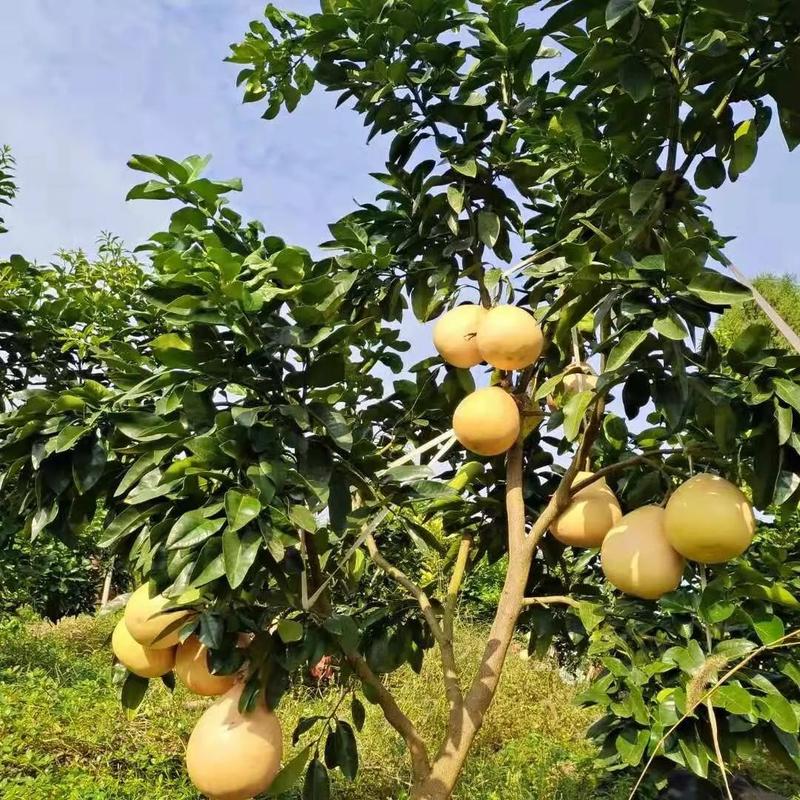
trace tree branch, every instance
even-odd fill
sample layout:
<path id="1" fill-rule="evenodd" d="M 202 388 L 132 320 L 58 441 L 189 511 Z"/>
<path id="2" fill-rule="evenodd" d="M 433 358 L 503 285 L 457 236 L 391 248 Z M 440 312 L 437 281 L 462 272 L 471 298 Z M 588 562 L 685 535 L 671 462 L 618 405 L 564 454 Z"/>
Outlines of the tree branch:
<path id="1" fill-rule="evenodd" d="M 454 568 L 448 588 L 443 623 L 445 637 L 452 643 L 453 639 L 453 626 L 458 596 L 465 573 L 473 540 L 471 534 L 464 534 L 461 539 Z"/>
<path id="2" fill-rule="evenodd" d="M 666 172 L 673 173 L 676 169 L 680 127 L 681 74 L 680 65 L 681 51 L 693 0 L 685 0 L 675 44 L 672 49 L 670 64 L 670 72 L 674 83 L 671 101 L 671 120 L 670 124 L 668 158 Z"/>
<path id="3" fill-rule="evenodd" d="M 579 602 L 568 596 L 544 596 L 540 597 L 529 597 L 523 599 L 522 604 L 525 607 L 537 605 L 542 606 L 562 604 L 577 608 L 580 605 Z"/>
<path id="4" fill-rule="evenodd" d="M 389 562 L 381 553 L 376 543 L 373 535 L 369 533 L 364 540 L 371 558 L 375 564 L 397 583 L 409 592 L 417 601 L 424 617 L 439 647 L 443 670 L 443 674 L 446 694 L 451 707 L 461 706 L 462 696 L 452 642 L 445 634 L 437 618 L 432 605 L 426 593 L 401 570 Z"/>
<path id="5" fill-rule="evenodd" d="M 406 743 L 410 753 L 412 765 L 412 771 L 415 781 L 425 780 L 430 771 L 430 761 L 425 743 L 413 724 L 400 708 L 391 694 L 372 671 L 364 659 L 359 655 L 352 653 L 346 657 L 354 671 L 363 682 L 371 687 L 387 721 L 400 735 Z"/>

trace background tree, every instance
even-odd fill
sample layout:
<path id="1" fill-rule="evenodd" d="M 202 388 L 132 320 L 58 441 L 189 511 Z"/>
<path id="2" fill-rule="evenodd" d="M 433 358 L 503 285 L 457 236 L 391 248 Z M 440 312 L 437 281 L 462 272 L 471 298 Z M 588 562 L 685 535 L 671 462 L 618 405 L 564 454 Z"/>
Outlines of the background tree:
<path id="1" fill-rule="evenodd" d="M 790 344 L 776 329 L 755 302 L 750 300 L 726 311 L 719 320 L 714 330 L 715 337 L 720 344 L 726 347 L 732 346 L 737 337 L 751 326 L 757 324 L 764 326 L 769 336 L 769 346 L 782 348 L 788 350 L 792 349 Z M 752 283 L 755 287 L 777 311 L 793 330 L 800 333 L 800 283 L 797 277 L 792 275 L 767 275 L 758 276 Z"/>
<path id="2" fill-rule="evenodd" d="M 266 118 L 295 107 L 316 82 L 353 104 L 374 135 L 387 134 L 388 159 L 380 195 L 331 227 L 330 258 L 317 259 L 240 218 L 224 200 L 239 184 L 203 178 L 201 160 L 138 156 L 130 164 L 150 175 L 129 197 L 179 200 L 183 205 L 148 245 L 152 270 L 132 305 L 127 358 L 111 358 L 115 345 L 106 342 L 88 357 L 110 379 L 31 393 L 0 422 L 4 479 L 32 488 L 20 503 L 32 534 L 67 530 L 90 515 L 100 498 L 112 510 L 104 540 L 157 588 L 198 612 L 184 632 L 196 631 L 222 672 L 235 671 L 247 658 L 245 708 L 261 693 L 275 707 L 297 671 L 328 653 L 339 661 L 353 726 L 337 706 L 329 718 L 305 720 L 295 733 L 304 742 L 280 779 L 285 787 L 306 768 L 305 797 L 327 797 L 327 768 L 356 771 L 360 696 L 378 704 L 410 750 L 412 798 L 449 798 L 492 700 L 515 629 L 530 629 L 534 649 L 557 637 L 601 660 L 604 671 L 586 698 L 610 712 L 597 730 L 609 768 L 630 767 L 660 752 L 698 772 L 761 739 L 798 764 L 796 672 L 772 648 L 795 621 L 795 549 L 762 536 L 748 557 L 707 572 L 691 566 L 678 592 L 656 605 L 618 597 L 599 577 L 597 553 L 566 550 L 546 532 L 570 503 L 572 479 L 582 467 L 604 471 L 626 510 L 663 499 L 693 471 L 713 471 L 747 487 L 757 508 L 796 509 L 800 450 L 794 415 L 800 411 L 800 367 L 795 357 L 771 350 L 757 326 L 722 348 L 712 332 L 714 316 L 747 297 L 746 289 L 708 264 L 727 262 L 699 191 L 737 178 L 753 164 L 774 103 L 789 147 L 797 145 L 800 20 L 795 2 L 580 0 L 547 3 L 550 14 L 531 20 L 525 2 L 323 0 L 322 13 L 306 17 L 269 8 L 231 53 L 248 101 L 266 101 Z M 454 406 L 474 388 L 472 375 L 431 358 L 410 366 L 396 328 L 407 306 L 424 322 L 466 298 L 487 304 L 502 301 L 533 309 L 546 334 L 546 350 L 534 369 L 490 378 L 515 395 L 529 424 L 506 458 L 471 460 L 459 447 L 440 454 L 437 469 L 397 462 L 424 442 L 447 441 Z M 508 553 L 508 570 L 483 657 L 474 674 L 454 660 L 453 621 L 465 572 Z M 450 713 L 447 728 L 435 746 L 407 718 L 379 677 L 405 662 L 418 669 L 425 648 L 440 652 Z M 575 368 L 575 356 L 599 371 L 598 383 L 547 413 L 543 403 Z M 694 705 L 724 665 L 750 652 L 754 659 L 712 704 Z M 572 55 L 556 77 L 545 69 L 554 44 Z M 373 370 L 377 364 L 408 373 L 386 390 Z M 143 682 L 129 675 L 122 698 L 131 706 L 142 697 Z M 432 576 L 431 562 L 405 556 L 413 547 L 440 555 Z M 246 652 L 234 646 L 240 632 L 255 634 Z"/>

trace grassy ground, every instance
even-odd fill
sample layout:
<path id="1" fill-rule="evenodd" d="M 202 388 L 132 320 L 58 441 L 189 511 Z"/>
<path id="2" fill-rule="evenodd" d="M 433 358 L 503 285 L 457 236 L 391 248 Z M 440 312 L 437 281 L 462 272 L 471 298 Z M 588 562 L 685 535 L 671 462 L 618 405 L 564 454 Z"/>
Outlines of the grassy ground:
<path id="1" fill-rule="evenodd" d="M 110 655 L 107 641 L 115 619 L 83 617 L 64 621 L 55 627 L 37 621 L 0 623 L 0 798 L 13 800 L 197 800 L 183 770 L 184 743 L 206 703 L 178 688 L 173 696 L 161 684 L 152 689 L 136 717 L 130 721 L 122 711 L 110 679 Z M 591 717 L 573 704 L 576 688 L 564 682 L 550 663 L 526 661 L 515 654 L 510 657 L 498 697 L 488 717 L 455 798 L 465 800 L 624 800 L 627 796 L 625 782 L 600 787 L 591 749 L 582 736 Z M 354 784 L 337 781 L 333 793 L 335 800 L 403 800 L 407 778 L 406 755 L 400 740 L 388 730 L 377 708 L 368 707 L 367 722 L 359 738 L 361 768 Z M 399 703 L 434 742 L 444 723 L 445 707 L 441 699 L 441 675 L 431 657 L 419 677 L 401 670 L 391 680 Z M 287 738 L 299 717 L 327 712 L 336 698 L 307 691 L 284 698 L 279 711 Z M 462 663 L 475 663 L 481 650 L 481 629 L 462 625 L 458 634 Z M 296 800 L 291 793 L 280 800 Z"/>
<path id="2" fill-rule="evenodd" d="M 160 685 L 152 689 L 134 721 L 125 718 L 110 682 L 110 656 L 106 641 L 115 620 L 84 618 L 66 620 L 54 627 L 43 623 L 16 623 L 0 628 L 0 796 L 7 800 L 184 800 L 197 798 L 183 772 L 183 746 L 205 703 L 179 689 L 172 696 Z M 577 800 L 586 796 L 616 798 L 623 795 L 602 794 L 590 768 L 593 752 L 582 736 L 590 717 L 572 704 L 575 689 L 564 683 L 551 666 L 512 657 L 498 698 L 482 732 L 456 798 L 463 800 Z M 367 723 L 360 737 L 361 767 L 355 783 L 337 782 L 334 793 L 336 800 L 395 800 L 403 797 L 407 776 L 405 751 L 399 739 L 387 729 L 378 709 L 368 707 Z M 392 678 L 398 702 L 433 740 L 443 724 L 445 708 L 441 699 L 440 676 L 432 658 L 419 677 L 403 671 Z M 285 698 L 279 711 L 287 736 L 300 716 L 326 712 L 334 698 L 308 692 Z M 459 637 L 463 659 L 476 660 L 481 644 L 478 630 L 464 626 Z"/>

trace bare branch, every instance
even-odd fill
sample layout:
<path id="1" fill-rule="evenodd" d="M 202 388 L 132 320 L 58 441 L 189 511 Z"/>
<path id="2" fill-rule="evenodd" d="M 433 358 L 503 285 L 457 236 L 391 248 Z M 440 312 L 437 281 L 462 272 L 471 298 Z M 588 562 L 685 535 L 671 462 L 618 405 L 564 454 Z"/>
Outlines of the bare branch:
<path id="1" fill-rule="evenodd" d="M 458 596 L 464 576 L 469 558 L 470 550 L 472 543 L 472 536 L 466 533 L 461 539 L 454 568 L 448 588 L 443 625 L 445 637 L 451 642 L 453 641 L 453 625 Z"/>
<path id="2" fill-rule="evenodd" d="M 347 659 L 354 671 L 363 682 L 371 687 L 387 721 L 400 735 L 406 743 L 410 753 L 413 773 L 415 781 L 424 780 L 430 772 L 430 761 L 425 743 L 413 724 L 400 708 L 391 694 L 372 671 L 364 659 L 356 654 L 349 654 Z"/>
<path id="3" fill-rule="evenodd" d="M 579 602 L 572 598 L 567 596 L 543 596 L 539 597 L 529 597 L 523 599 L 522 604 L 525 607 L 537 605 L 544 606 L 561 604 L 570 606 L 576 608 L 580 606 Z"/>
<path id="4" fill-rule="evenodd" d="M 728 800 L 733 800 L 733 798 L 728 781 L 727 772 L 720 745 L 718 728 L 716 716 L 711 699 L 706 699 L 706 704 L 709 715 L 709 719 L 716 756 L 721 773 L 726 793 Z"/>

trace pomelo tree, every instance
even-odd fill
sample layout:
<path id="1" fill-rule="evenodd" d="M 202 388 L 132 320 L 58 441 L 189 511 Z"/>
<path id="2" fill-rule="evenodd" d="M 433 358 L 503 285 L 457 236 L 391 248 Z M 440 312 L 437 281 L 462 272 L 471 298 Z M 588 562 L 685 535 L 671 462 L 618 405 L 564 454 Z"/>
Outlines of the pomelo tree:
<path id="1" fill-rule="evenodd" d="M 409 749 L 411 798 L 449 798 L 496 691 L 514 634 L 528 632 L 531 652 L 544 653 L 554 641 L 561 657 L 597 662 L 585 700 L 607 711 L 594 730 L 609 769 L 629 768 L 661 755 L 704 775 L 761 742 L 798 767 L 797 716 L 800 676 L 790 654 L 800 606 L 797 538 L 761 532 L 752 546 L 706 557 L 694 547 L 711 532 L 711 549 L 727 544 L 726 513 L 735 505 L 751 527 L 750 506 L 789 515 L 798 507 L 800 358 L 771 348 L 760 327 L 747 325 L 732 344 L 721 347 L 712 330 L 717 315 L 749 294 L 725 272 L 724 237 L 714 228 L 701 192 L 739 178 L 756 160 L 760 136 L 779 124 L 791 149 L 800 141 L 800 12 L 789 0 L 573 0 L 543 4 L 449 0 L 323 0 L 320 14 L 305 16 L 270 7 L 231 52 L 246 101 L 264 103 L 266 119 L 295 108 L 317 83 L 354 108 L 388 156 L 380 193 L 332 226 L 322 259 L 235 213 L 227 198 L 240 184 L 203 177 L 204 160 L 135 155 L 130 166 L 148 174 L 130 198 L 178 201 L 167 227 L 141 248 L 151 264 L 124 331 L 91 349 L 91 363 L 105 378 L 25 392 L 0 420 L 0 462 L 5 483 L 24 487 L 20 508 L 33 535 L 80 526 L 101 499 L 109 511 L 104 541 L 180 612 L 163 640 L 175 635 L 207 650 L 206 668 L 224 676 L 242 670 L 237 713 L 275 708 L 297 675 L 328 654 L 338 667 L 342 695 L 327 718 L 303 720 L 272 794 L 301 781 L 305 798 L 328 798 L 330 768 L 355 776 L 364 699 L 377 705 Z M 461 335 L 495 370 L 451 365 L 460 355 L 417 359 L 397 328 L 409 311 L 430 324 L 463 303 L 516 308 L 535 318 L 541 339 L 520 362 L 481 344 L 482 317 Z M 454 622 L 464 578 L 479 562 L 507 557 L 505 582 L 480 665 L 457 664 Z M 416 728 L 380 678 L 407 663 L 415 670 L 429 648 L 440 657 L 450 717 L 438 741 Z M 598 548 L 564 545 L 575 532 L 594 545 L 596 533 L 558 521 L 598 498 L 608 522 Z M 509 411 L 490 401 L 456 434 L 484 457 L 452 444 L 453 415 L 465 399 L 475 403 L 477 377 Z M 681 569 L 656 591 L 633 566 L 644 562 L 656 543 Z M 680 504 L 692 476 L 738 493 L 717 515 L 713 490 Z M 148 684 L 134 669 L 124 677 L 123 702 L 135 708 Z M 124 646 L 169 667 L 151 633 Z M 680 506 L 684 524 L 665 541 L 664 517 Z M 480 425 L 495 416 L 506 428 L 487 445 Z M 630 592 L 659 600 L 621 596 L 606 576 Z M 520 433 L 507 441 L 509 415 Z M 605 543 L 626 543 L 607 557 Z"/>

